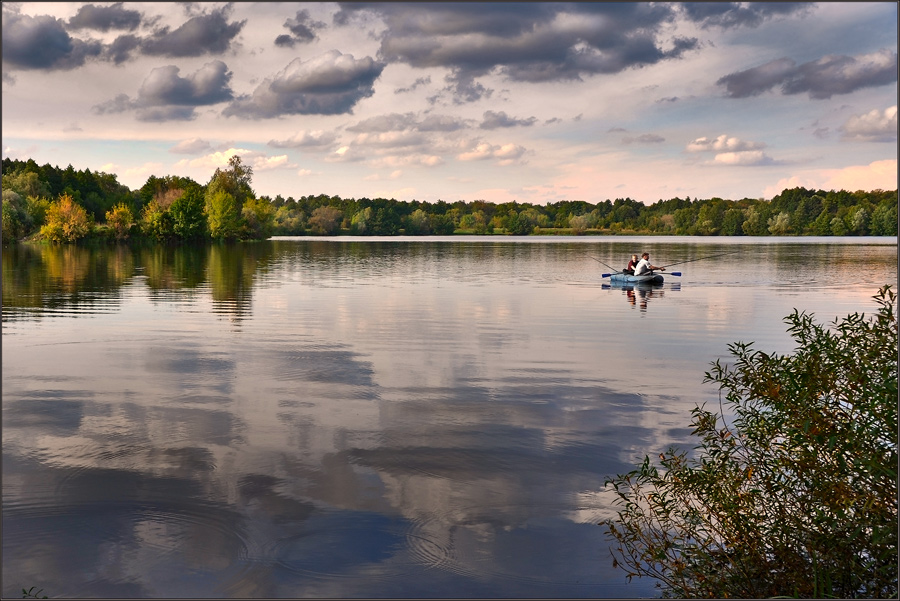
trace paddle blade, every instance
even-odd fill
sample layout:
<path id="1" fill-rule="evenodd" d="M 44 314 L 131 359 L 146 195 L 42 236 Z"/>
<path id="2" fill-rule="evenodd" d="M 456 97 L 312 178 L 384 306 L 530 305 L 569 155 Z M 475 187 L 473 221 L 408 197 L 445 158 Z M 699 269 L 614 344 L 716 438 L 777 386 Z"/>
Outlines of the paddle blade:
<path id="1" fill-rule="evenodd" d="M 676 276 L 680 276 L 683 274 L 680 272 L 669 272 L 668 275 Z"/>
<path id="2" fill-rule="evenodd" d="M 608 273 L 604 273 L 606 274 L 601 274 L 601 278 L 605 278 L 609 277 L 614 274 Z"/>

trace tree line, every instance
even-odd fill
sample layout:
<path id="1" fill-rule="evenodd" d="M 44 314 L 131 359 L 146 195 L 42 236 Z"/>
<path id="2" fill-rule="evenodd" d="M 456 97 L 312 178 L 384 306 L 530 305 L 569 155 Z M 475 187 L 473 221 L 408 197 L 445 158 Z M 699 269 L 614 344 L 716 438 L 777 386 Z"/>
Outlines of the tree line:
<path id="1" fill-rule="evenodd" d="M 112 240 L 143 239 L 166 242 L 203 240 L 264 239 L 274 235 L 339 235 L 562 234 L 637 234 L 727 236 L 810 235 L 825 236 L 864 235 L 897 236 L 898 224 L 898 191 L 828 191 L 798 187 L 785 190 L 771 199 L 674 198 L 647 205 L 627 197 L 595 203 L 567 200 L 541 205 L 515 202 L 493 203 L 482 200 L 449 202 L 405 201 L 381 198 L 344 198 L 324 194 L 295 197 L 256 195 L 251 185 L 253 170 L 234 155 L 225 169 L 217 169 L 205 186 L 185 176 L 152 176 L 136 191 L 118 182 L 115 174 L 38 164 L 33 160 L 2 159 L 3 242 L 37 238 L 57 242 L 73 242 L 87 237 Z"/>

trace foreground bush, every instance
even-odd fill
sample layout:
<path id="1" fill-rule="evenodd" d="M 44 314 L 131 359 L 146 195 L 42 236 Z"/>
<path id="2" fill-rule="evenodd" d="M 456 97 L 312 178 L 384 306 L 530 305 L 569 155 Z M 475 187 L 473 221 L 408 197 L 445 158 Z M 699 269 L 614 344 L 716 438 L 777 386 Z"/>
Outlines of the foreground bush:
<path id="1" fill-rule="evenodd" d="M 659 468 L 647 457 L 639 469 L 606 481 L 614 488 L 619 506 L 618 518 L 604 521 L 615 543 L 614 562 L 631 576 L 655 578 L 668 597 L 761 598 L 777 596 L 859 598 L 898 597 L 897 507 L 897 395 L 898 331 L 894 307 L 896 295 L 885 285 L 875 298 L 881 307 L 870 319 L 856 313 L 834 323 L 831 331 L 815 323 L 811 316 L 796 311 L 785 319 L 798 346 L 793 354 L 778 356 L 753 350 L 751 344 L 732 343 L 733 367 L 724 367 L 717 360 L 704 380 L 717 383 L 723 397 L 720 415 L 698 407 L 693 412 L 693 434 L 701 439 L 695 459 L 673 448 L 660 455 Z"/>
<path id="2" fill-rule="evenodd" d="M 55 242 L 74 242 L 88 235 L 91 231 L 93 223 L 86 210 L 69 195 L 64 193 L 60 195 L 58 200 L 50 204 L 46 216 L 46 223 L 41 229 L 41 235 L 48 240 Z"/>

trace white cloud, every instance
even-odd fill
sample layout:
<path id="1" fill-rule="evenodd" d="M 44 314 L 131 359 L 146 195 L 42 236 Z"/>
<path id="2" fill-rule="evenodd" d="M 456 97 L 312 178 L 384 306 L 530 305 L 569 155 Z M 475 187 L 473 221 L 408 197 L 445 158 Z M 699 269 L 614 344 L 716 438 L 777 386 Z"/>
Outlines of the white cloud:
<path id="1" fill-rule="evenodd" d="M 127 178 L 142 177 L 148 177 L 151 175 L 161 175 L 165 173 L 165 168 L 163 164 L 158 162 L 148 162 L 138 167 L 125 169 L 122 175 Z"/>
<path id="2" fill-rule="evenodd" d="M 259 156 L 252 158 L 252 166 L 255 171 L 263 171 L 285 167 L 289 167 L 287 154 L 273 157 Z"/>
<path id="3" fill-rule="evenodd" d="M 194 159 L 183 159 L 177 162 L 173 167 L 181 169 L 187 168 L 207 170 L 211 172 L 218 168 L 226 168 L 231 157 L 240 156 L 243 162 L 250 165 L 256 171 L 263 171 L 285 167 L 293 167 L 297 166 L 289 163 L 287 155 L 279 155 L 271 158 L 261 152 L 237 148 L 230 148 L 224 151 L 219 151 Z"/>
<path id="4" fill-rule="evenodd" d="M 686 148 L 687 152 L 708 152 L 712 151 L 719 152 L 723 151 L 734 152 L 757 150 L 765 147 L 764 143 L 741 140 L 735 137 L 730 137 L 725 134 L 723 134 L 714 139 L 703 137 L 698 138 L 688 144 Z"/>
<path id="5" fill-rule="evenodd" d="M 897 140 L 898 123 L 897 118 L 897 104 L 882 111 L 875 109 L 864 114 L 851 117 L 840 129 L 844 139 L 858 141 L 892 142 Z"/>
<path id="6" fill-rule="evenodd" d="M 749 150 L 745 151 L 720 153 L 716 155 L 712 162 L 714 164 L 741 166 L 769 165 L 774 163 L 773 159 L 760 150 Z"/>
<path id="7" fill-rule="evenodd" d="M 886 190 L 893 190 L 898 188 L 898 166 L 897 159 L 888 159 L 871 162 L 867 165 L 860 165 L 831 170 L 826 170 L 822 173 L 826 178 L 822 188 L 828 190 L 833 189 L 838 190 L 843 189 L 848 191 L 881 189 Z"/>
<path id="8" fill-rule="evenodd" d="M 289 148 L 320 147 L 330 146 L 336 142 L 337 137 L 334 133 L 319 129 L 310 131 L 302 130 L 287 139 L 281 140 L 270 140 L 267 145 L 278 148 Z"/>
<path id="9" fill-rule="evenodd" d="M 200 138 L 194 138 L 183 140 L 168 150 L 169 152 L 177 154 L 199 154 L 207 151 L 211 149 L 211 146 L 209 142 Z"/>
<path id="10" fill-rule="evenodd" d="M 866 165 L 857 165 L 836 169 L 826 169 L 805 172 L 801 174 L 778 180 L 774 185 L 769 186 L 764 189 L 764 194 L 767 199 L 779 194 L 785 189 L 799 187 L 805 187 L 811 189 L 836 190 L 895 190 L 898 186 L 898 164 L 896 159 L 886 159 L 872 162 Z"/>
<path id="11" fill-rule="evenodd" d="M 483 142 L 478 144 L 472 149 L 457 155 L 457 159 L 461 161 L 474 161 L 492 159 L 492 158 L 501 159 L 501 164 L 510 164 L 516 159 L 521 157 L 525 154 L 526 149 L 519 145 L 511 143 L 500 145 L 495 145 Z"/>

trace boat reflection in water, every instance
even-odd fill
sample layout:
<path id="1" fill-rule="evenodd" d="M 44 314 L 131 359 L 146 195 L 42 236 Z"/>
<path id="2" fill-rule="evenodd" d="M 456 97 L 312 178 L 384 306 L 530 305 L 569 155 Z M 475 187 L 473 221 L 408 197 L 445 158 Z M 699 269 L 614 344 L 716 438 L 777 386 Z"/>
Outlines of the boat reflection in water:
<path id="1" fill-rule="evenodd" d="M 641 312 L 646 312 L 649 301 L 655 298 L 662 298 L 665 293 L 665 283 L 632 283 L 610 282 L 612 283 L 602 285 L 602 289 L 610 289 L 621 290 L 632 307 L 639 307 Z M 670 290 L 680 290 L 680 283 L 673 283 L 668 286 Z"/>

